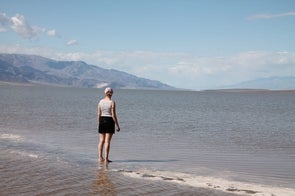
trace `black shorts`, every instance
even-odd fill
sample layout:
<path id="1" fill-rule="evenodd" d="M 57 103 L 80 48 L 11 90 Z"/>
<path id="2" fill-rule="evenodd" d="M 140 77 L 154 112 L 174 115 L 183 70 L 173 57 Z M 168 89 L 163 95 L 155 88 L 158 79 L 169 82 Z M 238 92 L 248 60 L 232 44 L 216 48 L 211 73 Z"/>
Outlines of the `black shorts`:
<path id="1" fill-rule="evenodd" d="M 100 121 L 98 131 L 100 133 L 115 133 L 115 123 L 112 117 L 100 117 Z"/>

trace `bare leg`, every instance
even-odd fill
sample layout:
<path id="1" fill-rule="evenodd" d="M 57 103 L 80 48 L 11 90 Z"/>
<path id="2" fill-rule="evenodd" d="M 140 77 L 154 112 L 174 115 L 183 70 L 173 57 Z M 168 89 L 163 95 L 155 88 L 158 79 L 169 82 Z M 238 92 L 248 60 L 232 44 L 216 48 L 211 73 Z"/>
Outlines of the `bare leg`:
<path id="1" fill-rule="evenodd" d="M 106 133 L 105 140 L 105 152 L 106 160 L 105 158 L 106 162 L 113 162 L 109 160 L 109 157 L 110 145 L 112 137 L 113 134 L 110 133 Z"/>
<path id="2" fill-rule="evenodd" d="M 98 148 L 99 158 L 99 162 L 103 162 L 104 161 L 103 154 L 103 149 L 105 142 L 105 138 L 106 134 L 99 134 L 99 141 Z"/>

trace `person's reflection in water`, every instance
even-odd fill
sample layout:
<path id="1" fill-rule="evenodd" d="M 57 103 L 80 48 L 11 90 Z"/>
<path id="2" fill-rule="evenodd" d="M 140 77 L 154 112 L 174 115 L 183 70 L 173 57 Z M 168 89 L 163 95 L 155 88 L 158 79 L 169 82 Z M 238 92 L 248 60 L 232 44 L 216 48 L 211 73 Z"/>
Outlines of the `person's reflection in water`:
<path id="1" fill-rule="evenodd" d="M 108 196 L 117 195 L 116 192 L 115 186 L 114 185 L 110 179 L 108 175 L 109 175 L 108 168 L 108 164 L 105 164 L 102 166 L 103 165 L 99 165 L 97 172 L 97 176 L 95 181 L 93 184 L 93 194 L 98 195 L 103 195 Z"/>

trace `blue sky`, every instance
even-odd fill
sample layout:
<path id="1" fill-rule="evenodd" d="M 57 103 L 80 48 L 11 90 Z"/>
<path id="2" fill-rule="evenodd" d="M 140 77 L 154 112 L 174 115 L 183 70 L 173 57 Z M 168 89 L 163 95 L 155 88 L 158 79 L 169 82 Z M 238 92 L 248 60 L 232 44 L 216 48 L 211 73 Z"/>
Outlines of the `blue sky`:
<path id="1" fill-rule="evenodd" d="M 93 65 L 120 70 L 139 76 L 160 81 L 176 87 L 194 89 L 198 90 L 218 87 L 255 79 L 276 76 L 295 76 L 295 0 L 289 0 L 95 0 L 84 1 L 80 0 L 52 0 L 48 1 L 28 0 L 0 0 L 0 53 L 12 53 L 35 54 L 59 60 L 81 60 Z"/>

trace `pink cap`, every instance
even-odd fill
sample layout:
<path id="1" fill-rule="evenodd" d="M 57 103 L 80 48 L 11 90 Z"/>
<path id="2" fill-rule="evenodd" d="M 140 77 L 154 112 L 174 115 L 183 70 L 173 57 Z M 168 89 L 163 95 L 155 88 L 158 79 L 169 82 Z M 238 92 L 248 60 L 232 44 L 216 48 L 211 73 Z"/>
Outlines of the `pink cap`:
<path id="1" fill-rule="evenodd" d="M 105 92 L 105 94 L 108 92 L 112 92 L 113 91 L 112 88 L 108 87 L 107 87 L 104 92 Z"/>

